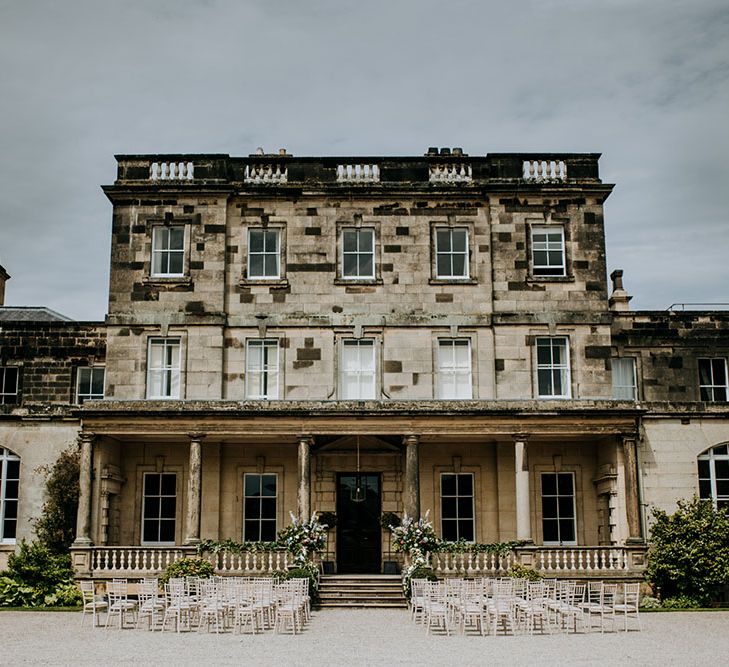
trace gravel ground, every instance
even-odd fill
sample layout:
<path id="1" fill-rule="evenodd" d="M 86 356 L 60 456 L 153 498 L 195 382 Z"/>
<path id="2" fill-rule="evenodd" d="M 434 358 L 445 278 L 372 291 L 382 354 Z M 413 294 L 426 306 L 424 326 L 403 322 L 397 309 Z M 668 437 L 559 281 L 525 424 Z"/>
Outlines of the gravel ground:
<path id="1" fill-rule="evenodd" d="M 327 610 L 317 612 L 302 635 L 249 635 L 182 633 L 92 629 L 89 624 L 80 628 L 80 613 L 60 612 L 0 612 L 0 664 L 110 665 L 125 664 L 145 665 L 230 664 L 281 665 L 447 665 L 505 664 L 544 665 L 711 665 L 726 664 L 729 654 L 729 612 L 699 613 L 656 613 L 643 615 L 643 632 L 523 637 L 427 636 L 422 628 L 413 624 L 404 610 Z"/>

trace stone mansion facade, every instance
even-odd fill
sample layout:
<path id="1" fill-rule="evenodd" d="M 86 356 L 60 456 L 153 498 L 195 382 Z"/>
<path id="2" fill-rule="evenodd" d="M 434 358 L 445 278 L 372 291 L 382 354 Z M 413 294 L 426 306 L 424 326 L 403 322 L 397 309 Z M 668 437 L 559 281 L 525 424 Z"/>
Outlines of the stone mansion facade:
<path id="1" fill-rule="evenodd" d="M 325 556 L 341 572 L 379 572 L 393 556 L 379 517 L 384 510 L 417 517 L 428 510 L 439 535 L 446 539 L 485 542 L 524 540 L 520 562 L 559 573 L 636 575 L 641 569 L 650 505 L 671 509 L 676 499 L 698 493 L 719 503 L 729 501 L 728 312 L 631 312 L 619 270 L 608 292 L 603 207 L 613 187 L 600 181 L 597 154 L 494 154 L 470 157 L 458 149 L 430 149 L 423 157 L 296 157 L 289 155 L 119 155 L 117 180 L 103 189 L 113 206 L 109 308 L 105 323 L 73 323 L 44 309 L 0 308 L 0 460 L 2 464 L 1 549 L 31 535 L 43 488 L 33 469 L 78 441 L 81 453 L 81 492 L 74 560 L 79 576 L 144 575 L 193 548 L 201 539 L 272 540 L 293 514 L 332 511 L 339 517 Z"/>

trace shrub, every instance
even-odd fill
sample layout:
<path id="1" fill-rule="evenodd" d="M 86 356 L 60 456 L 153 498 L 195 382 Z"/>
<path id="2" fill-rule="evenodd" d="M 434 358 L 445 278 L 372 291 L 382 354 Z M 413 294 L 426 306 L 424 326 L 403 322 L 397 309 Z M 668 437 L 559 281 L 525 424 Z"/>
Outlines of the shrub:
<path id="1" fill-rule="evenodd" d="M 513 578 L 519 578 L 534 582 L 535 581 L 539 581 L 544 576 L 534 569 L 515 562 L 507 572 L 507 576 Z"/>
<path id="2" fill-rule="evenodd" d="M 172 578 L 194 576 L 204 578 L 211 578 L 214 574 L 214 570 L 213 566 L 209 561 L 198 558 L 181 558 L 167 566 L 165 571 L 160 579 L 160 583 L 164 585 Z"/>
<path id="3" fill-rule="evenodd" d="M 380 518 L 380 524 L 383 529 L 392 529 L 401 526 L 402 520 L 399 515 L 394 512 L 386 511 L 388 512 L 383 512 Z"/>
<path id="4" fill-rule="evenodd" d="M 691 609 L 698 608 L 702 605 L 695 599 L 687 596 L 682 595 L 680 596 L 672 597 L 664 599 L 661 604 L 662 607 L 668 609 Z"/>
<path id="5" fill-rule="evenodd" d="M 412 579 L 426 579 L 429 581 L 437 581 L 438 578 L 431 567 L 425 566 L 420 566 L 407 570 L 406 571 L 403 577 L 403 590 L 404 596 L 409 600 L 411 596 L 411 583 Z"/>
<path id="6" fill-rule="evenodd" d="M 320 524 L 326 526 L 327 530 L 331 530 L 335 528 L 337 524 L 337 515 L 333 512 L 327 511 L 319 512 L 317 517 Z"/>
<path id="7" fill-rule="evenodd" d="M 662 607 L 660 600 L 654 597 L 648 596 L 644 596 L 640 602 L 640 608 L 645 609 L 658 609 Z"/>
<path id="8" fill-rule="evenodd" d="M 306 565 L 295 567 L 289 570 L 286 578 L 289 579 L 301 578 L 309 580 L 309 594 L 312 604 L 318 604 L 319 600 L 318 587 L 318 567 L 309 561 Z"/>
<path id="9" fill-rule="evenodd" d="M 63 452 L 52 466 L 39 468 L 38 471 L 46 475 L 45 498 L 41 517 L 35 521 L 34 526 L 38 539 L 55 553 L 66 553 L 75 538 L 79 490 L 79 453 L 74 447 Z"/>
<path id="10" fill-rule="evenodd" d="M 646 575 L 661 599 L 676 598 L 691 600 L 700 605 L 706 605 L 719 598 L 721 592 L 729 581 L 729 513 L 723 509 L 715 509 L 711 502 L 695 498 L 691 500 L 680 500 L 676 511 L 670 515 L 659 509 L 653 509 L 654 524 L 651 529 Z"/>

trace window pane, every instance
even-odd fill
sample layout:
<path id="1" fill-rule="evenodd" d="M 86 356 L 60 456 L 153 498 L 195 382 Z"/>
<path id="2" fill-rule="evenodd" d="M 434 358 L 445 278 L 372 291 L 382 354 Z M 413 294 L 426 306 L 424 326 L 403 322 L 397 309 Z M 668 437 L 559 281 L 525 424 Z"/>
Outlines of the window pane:
<path id="1" fill-rule="evenodd" d="M 147 519 L 158 518 L 160 515 L 160 501 L 159 497 L 146 497 L 144 504 L 144 518 Z"/>
<path id="2" fill-rule="evenodd" d="M 573 478 L 572 474 L 568 473 L 560 473 L 558 476 L 558 490 L 560 495 L 573 495 Z"/>
<path id="3" fill-rule="evenodd" d="M 711 482 L 708 480 L 699 480 L 699 492 L 700 498 L 705 499 L 712 499 L 711 488 Z"/>
<path id="4" fill-rule="evenodd" d="M 442 495 L 456 495 L 457 492 L 456 487 L 456 476 L 452 474 L 442 474 L 441 477 L 441 491 Z"/>
<path id="5" fill-rule="evenodd" d="M 560 518 L 573 518 L 574 514 L 574 505 L 573 498 L 570 496 L 566 497 L 560 497 L 558 500 L 558 509 Z"/>
<path id="6" fill-rule="evenodd" d="M 17 499 L 18 497 L 19 482 L 16 480 L 14 481 L 6 480 L 5 487 L 5 497 L 6 501 L 13 499 Z"/>
<path id="7" fill-rule="evenodd" d="M 250 273 L 249 277 L 259 277 L 264 275 L 264 256 L 259 254 L 260 255 L 251 255 L 249 258 L 249 273 Z"/>
<path id="8" fill-rule="evenodd" d="M 711 379 L 711 364 L 709 359 L 699 359 L 699 366 L 700 384 L 704 385 L 708 385 L 712 384 Z"/>
<path id="9" fill-rule="evenodd" d="M 459 495 L 471 496 L 473 493 L 473 476 L 470 474 L 462 474 L 458 476 L 458 491 Z"/>
<path id="10" fill-rule="evenodd" d="M 262 475 L 262 495 L 267 496 L 276 496 L 276 479 L 277 479 L 275 475 Z"/>
<path id="11" fill-rule="evenodd" d="M 169 258 L 169 267 L 168 272 L 171 274 L 183 274 L 183 253 L 175 253 L 170 253 Z"/>
<path id="12" fill-rule="evenodd" d="M 545 542 L 559 542 L 558 523 L 556 520 L 549 520 L 545 519 L 543 522 L 543 538 Z"/>
<path id="13" fill-rule="evenodd" d="M 160 533 L 159 542 L 175 542 L 175 522 L 170 520 L 161 520 L 160 523 Z"/>
<path id="14" fill-rule="evenodd" d="M 4 514 L 6 519 L 17 519 L 17 500 L 6 500 L 4 504 Z"/>
<path id="15" fill-rule="evenodd" d="M 449 541 L 456 541 L 458 538 L 458 522 L 455 520 L 442 520 L 442 539 Z"/>
<path id="16" fill-rule="evenodd" d="M 9 540 L 16 539 L 16 526 L 17 524 L 15 520 L 6 519 L 4 522 L 4 527 L 0 527 L 2 530 L 3 538 Z"/>
<path id="17" fill-rule="evenodd" d="M 555 495 L 557 491 L 556 478 L 556 474 L 542 474 L 542 493 L 545 495 Z"/>
<path id="18" fill-rule="evenodd" d="M 160 476 L 157 474 L 146 474 L 144 478 L 144 495 L 159 495 L 160 485 Z"/>
<path id="19" fill-rule="evenodd" d="M 251 520 L 247 520 L 244 524 L 244 541 L 258 541 L 260 534 L 259 529 L 260 525 L 259 521 Z"/>
<path id="20" fill-rule="evenodd" d="M 729 478 L 729 460 L 725 459 L 718 459 L 714 461 L 715 467 L 716 478 Z"/>
<path id="21" fill-rule="evenodd" d="M 452 518 L 457 517 L 457 498 L 453 497 L 442 497 L 442 514 L 443 518 Z"/>
<path id="22" fill-rule="evenodd" d="M 276 519 L 276 498 L 264 498 L 260 501 L 261 503 L 261 518 L 266 519 Z"/>
<path id="23" fill-rule="evenodd" d="M 724 445 L 720 445 L 713 448 L 712 451 L 714 455 L 727 455 L 728 453 L 728 447 L 725 443 Z"/>
<path id="24" fill-rule="evenodd" d="M 560 540 L 563 542 L 570 542 L 575 541 L 575 537 L 574 522 L 570 519 L 565 520 L 563 519 L 559 521 Z"/>
<path id="25" fill-rule="evenodd" d="M 104 369 L 93 369 L 92 373 L 92 377 L 91 392 L 94 395 L 103 396 L 104 390 Z"/>
<path id="26" fill-rule="evenodd" d="M 698 473 L 700 478 L 707 479 L 710 477 L 710 462 L 707 460 L 703 460 L 699 459 L 698 462 Z"/>
<path id="27" fill-rule="evenodd" d="M 160 499 L 160 516 L 166 518 L 170 519 L 174 519 L 176 515 L 176 497 L 164 497 Z"/>
<path id="28" fill-rule="evenodd" d="M 278 275 L 278 257 L 274 253 L 269 255 L 265 255 L 264 272 L 266 276 L 273 277 Z"/>
<path id="29" fill-rule="evenodd" d="M 272 542 L 276 540 L 276 521 L 262 521 L 260 529 L 261 529 L 260 539 L 261 541 Z"/>
<path id="30" fill-rule="evenodd" d="M 256 519 L 260 518 L 260 512 L 261 500 L 256 497 L 252 498 L 246 498 L 244 502 L 244 515 L 246 519 Z"/>
<path id="31" fill-rule="evenodd" d="M 452 260 L 453 264 L 452 275 L 458 277 L 462 277 L 466 275 L 466 266 L 465 255 L 453 255 Z"/>
<path id="32" fill-rule="evenodd" d="M 717 497 L 729 497 L 729 480 L 723 479 L 717 479 L 716 483 L 717 493 Z"/>
<path id="33" fill-rule="evenodd" d="M 552 382 L 552 372 L 547 369 L 538 369 L 538 391 L 540 396 L 550 396 L 555 395 Z"/>
<path id="34" fill-rule="evenodd" d="M 473 521 L 469 519 L 470 520 L 459 520 L 458 524 L 459 530 L 459 538 L 468 541 L 474 541 L 474 526 Z"/>
<path id="35" fill-rule="evenodd" d="M 143 533 L 142 540 L 145 542 L 158 542 L 158 526 L 157 522 L 149 521 L 144 521 L 143 526 Z"/>
<path id="36" fill-rule="evenodd" d="M 264 248 L 264 236 L 262 230 L 250 230 L 249 235 L 250 252 L 259 253 L 263 252 Z"/>
<path id="37" fill-rule="evenodd" d="M 451 235 L 449 230 L 444 229 L 436 231 L 437 253 L 448 253 L 451 249 Z"/>
<path id="38" fill-rule="evenodd" d="M 357 245 L 357 235 L 355 231 L 351 230 L 345 230 L 342 235 L 343 249 L 345 253 L 356 252 L 358 248 Z"/>
<path id="39" fill-rule="evenodd" d="M 466 253 L 467 249 L 467 234 L 466 230 L 452 230 L 452 251 L 459 253 Z"/>
<path id="40" fill-rule="evenodd" d="M 557 517 L 557 507 L 558 505 L 556 497 L 544 497 L 542 501 L 542 513 L 545 518 L 553 518 Z"/>
<path id="41" fill-rule="evenodd" d="M 713 379 L 713 384 L 718 385 L 726 385 L 726 364 L 724 359 L 712 359 Z"/>
<path id="42" fill-rule="evenodd" d="M 538 364 L 543 365 L 551 365 L 552 361 L 552 352 L 551 341 L 541 339 L 537 341 L 537 360 Z"/>
<path id="43" fill-rule="evenodd" d="M 370 230 L 361 230 L 359 233 L 359 253 L 371 253 L 373 249 L 374 233 Z"/>
<path id="44" fill-rule="evenodd" d="M 20 464 L 20 460 L 7 460 L 6 463 L 6 474 L 8 479 L 19 479 Z"/>
<path id="45" fill-rule="evenodd" d="M 445 255 L 439 254 L 437 257 L 437 276 L 451 276 L 451 262 L 450 264 L 451 256 L 449 255 Z"/>
<path id="46" fill-rule="evenodd" d="M 366 277 L 373 275 L 373 259 L 372 255 L 360 255 L 360 268 L 359 275 Z"/>
<path id="47" fill-rule="evenodd" d="M 172 250 L 183 250 L 184 246 L 184 229 L 180 227 L 174 227 L 169 229 L 169 248 Z"/>
<path id="48" fill-rule="evenodd" d="M 346 277 L 354 277 L 358 275 L 358 266 L 357 255 L 353 254 L 345 254 L 343 257 L 343 275 Z"/>
<path id="49" fill-rule="evenodd" d="M 473 501 L 471 497 L 458 497 L 458 518 L 472 518 L 473 514 Z"/>
<path id="50" fill-rule="evenodd" d="M 161 475 L 161 495 L 176 495 L 176 474 L 165 473 Z"/>

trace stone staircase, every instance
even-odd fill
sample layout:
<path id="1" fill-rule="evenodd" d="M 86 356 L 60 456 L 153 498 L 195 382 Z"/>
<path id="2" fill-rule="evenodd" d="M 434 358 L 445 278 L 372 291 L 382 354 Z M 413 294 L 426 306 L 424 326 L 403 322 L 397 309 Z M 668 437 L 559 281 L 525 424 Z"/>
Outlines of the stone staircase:
<path id="1" fill-rule="evenodd" d="M 321 577 L 319 590 L 320 598 L 320 604 L 322 608 L 406 608 L 407 604 L 402 592 L 401 576 L 397 575 L 354 575 L 325 575 Z"/>

